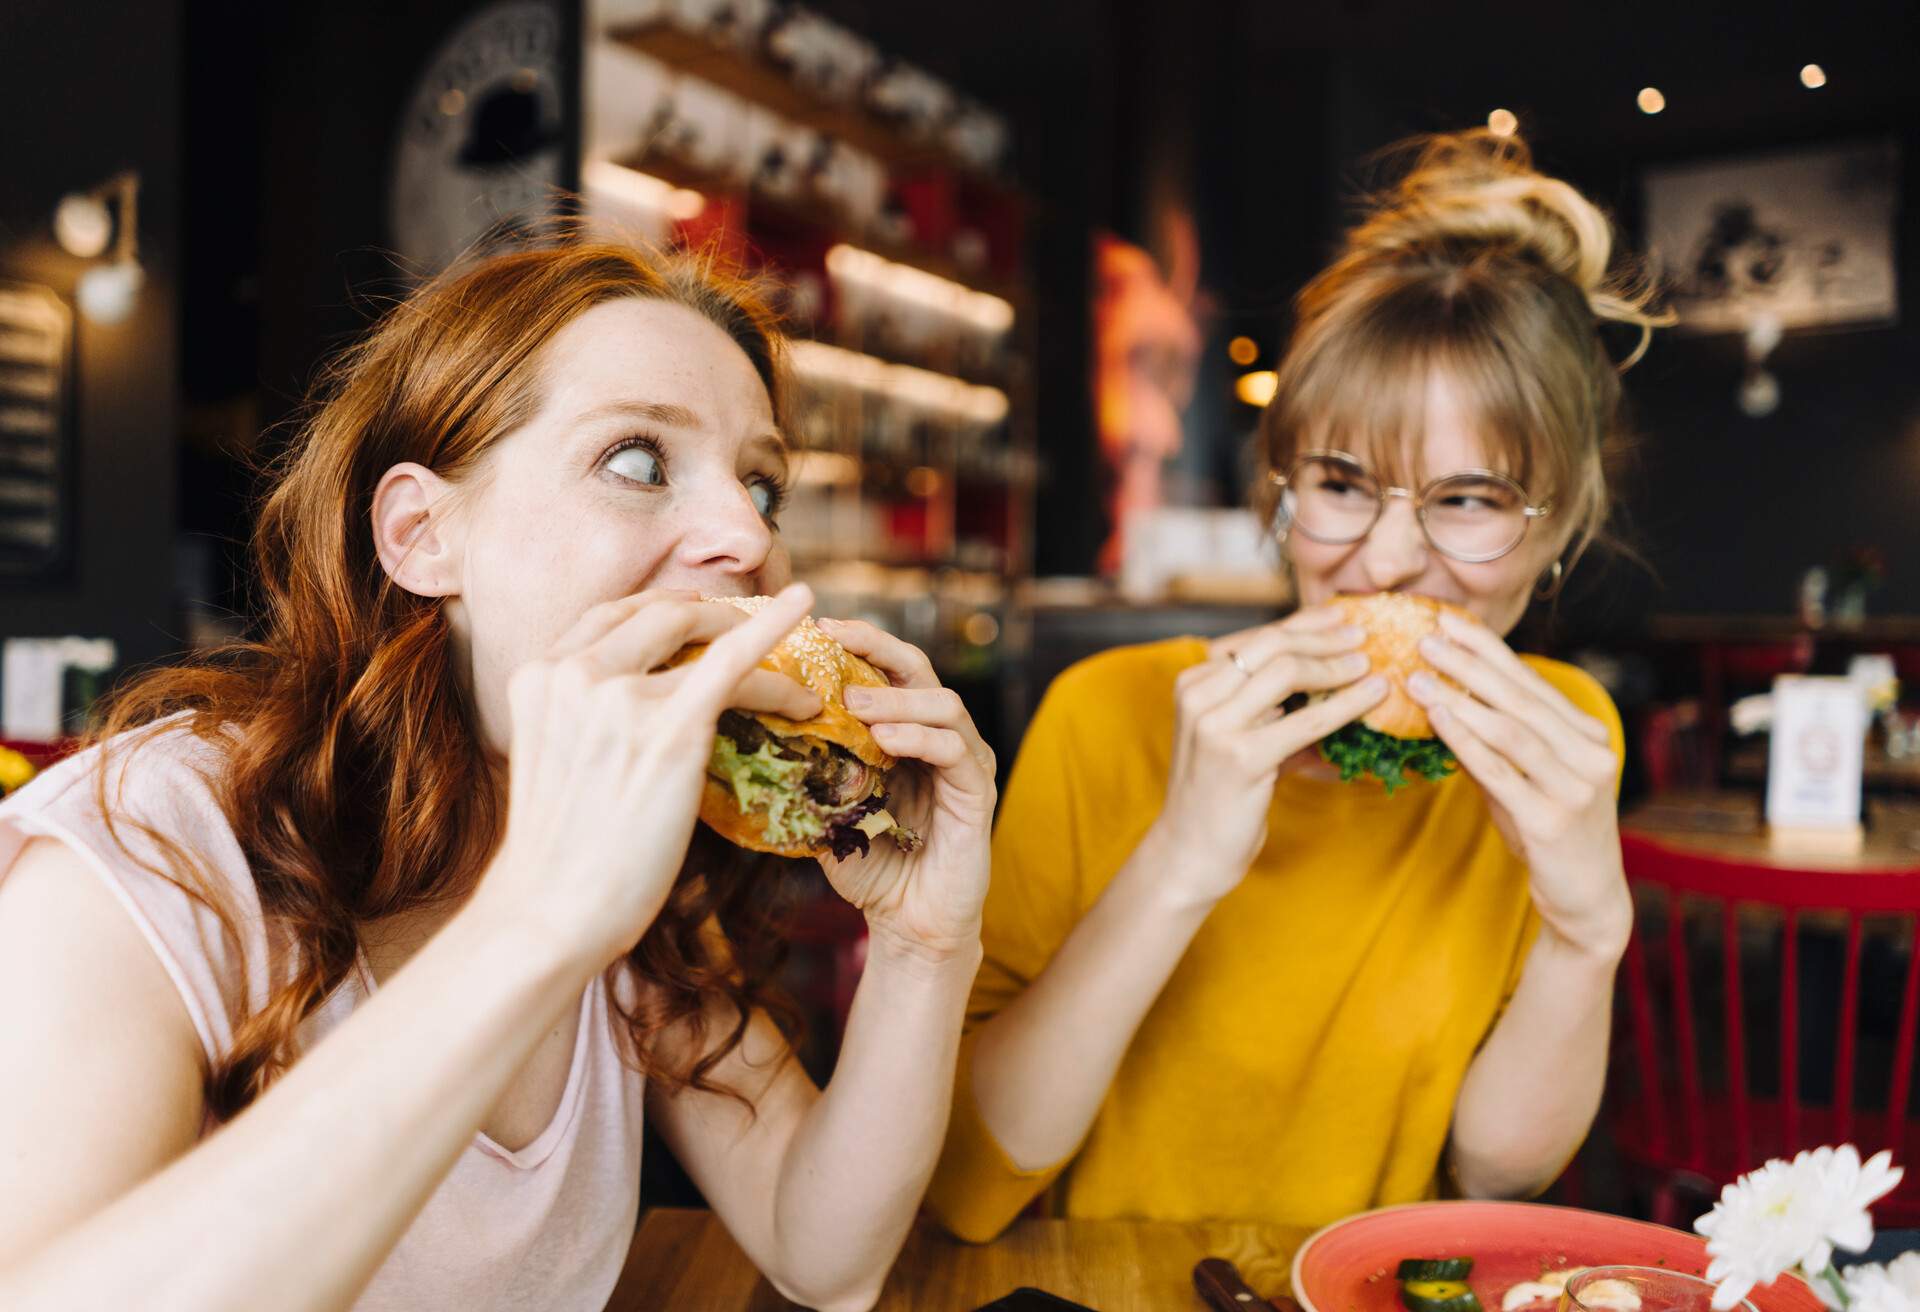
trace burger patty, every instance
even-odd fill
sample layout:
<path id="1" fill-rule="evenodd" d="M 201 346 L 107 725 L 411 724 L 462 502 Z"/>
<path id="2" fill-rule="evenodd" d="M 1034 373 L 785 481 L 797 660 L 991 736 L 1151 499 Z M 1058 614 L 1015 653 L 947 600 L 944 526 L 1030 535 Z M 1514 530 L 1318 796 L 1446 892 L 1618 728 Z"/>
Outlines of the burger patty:
<path id="1" fill-rule="evenodd" d="M 722 713 L 717 727 L 744 753 L 752 753 L 771 742 L 777 755 L 794 760 L 805 760 L 810 764 L 803 783 L 809 799 L 824 813 L 830 813 L 863 801 L 874 791 L 875 773 L 854 755 L 836 744 L 819 744 L 813 752 L 805 751 L 799 740 L 783 738 L 772 733 L 753 717 L 734 711 Z"/>
<path id="2" fill-rule="evenodd" d="M 728 710 L 722 713 L 718 721 L 718 731 L 732 739 L 742 753 L 751 754 L 772 739 L 772 735 L 755 719 L 738 711 Z"/>

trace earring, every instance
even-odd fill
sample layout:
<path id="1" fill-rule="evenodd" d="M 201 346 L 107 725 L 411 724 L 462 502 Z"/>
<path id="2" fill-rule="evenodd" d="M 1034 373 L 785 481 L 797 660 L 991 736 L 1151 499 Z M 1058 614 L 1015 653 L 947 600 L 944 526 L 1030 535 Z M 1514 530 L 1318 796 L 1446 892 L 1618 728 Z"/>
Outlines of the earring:
<path id="1" fill-rule="evenodd" d="M 1285 544 L 1290 536 L 1291 518 L 1284 503 L 1274 506 L 1270 532 L 1276 543 Z"/>
<path id="2" fill-rule="evenodd" d="M 1535 600 L 1549 600 L 1556 596 L 1561 588 L 1564 571 L 1562 562 L 1556 558 L 1548 570 L 1544 572 L 1534 591 Z"/>

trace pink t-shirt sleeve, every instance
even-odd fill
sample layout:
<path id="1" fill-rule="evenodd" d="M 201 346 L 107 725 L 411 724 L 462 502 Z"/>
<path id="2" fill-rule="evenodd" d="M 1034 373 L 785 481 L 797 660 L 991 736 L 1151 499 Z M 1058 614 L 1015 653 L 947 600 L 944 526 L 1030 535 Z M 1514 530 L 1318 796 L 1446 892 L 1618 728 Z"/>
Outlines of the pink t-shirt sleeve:
<path id="1" fill-rule="evenodd" d="M 211 1065 L 232 1048 L 234 1018 L 259 1008 L 266 1001 L 269 963 L 258 897 L 248 866 L 209 782 L 219 765 L 220 750 L 179 727 L 136 730 L 62 762 L 0 803 L 0 879 L 4 879 L 20 849 L 34 836 L 63 842 L 99 877 L 136 924 L 183 999 Z M 168 877 L 180 855 L 191 861 L 200 881 L 228 910 L 241 941 L 228 937 L 217 914 Z M 99 797 L 101 754 L 108 756 L 105 812 Z M 173 855 L 152 837 L 157 832 L 178 851 Z"/>

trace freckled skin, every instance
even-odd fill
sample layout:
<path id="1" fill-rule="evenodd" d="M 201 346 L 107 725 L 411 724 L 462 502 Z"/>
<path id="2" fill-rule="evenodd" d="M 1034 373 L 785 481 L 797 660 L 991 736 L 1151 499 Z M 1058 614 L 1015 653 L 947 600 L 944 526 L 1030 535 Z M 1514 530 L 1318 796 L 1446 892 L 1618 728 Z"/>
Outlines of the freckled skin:
<path id="1" fill-rule="evenodd" d="M 589 607 L 649 588 L 687 589 L 709 597 L 776 593 L 790 578 L 788 558 L 756 499 L 770 482 L 785 482 L 786 454 L 767 393 L 749 358 L 723 331 L 695 311 L 661 301 L 625 299 L 597 305 L 576 318 L 548 342 L 541 361 L 541 403 L 530 421 L 495 444 L 478 472 L 458 489 L 436 526 L 459 543 L 459 580 L 447 612 L 468 666 L 483 737 L 492 750 L 504 751 L 509 733 L 505 686 L 514 668 L 549 649 Z M 688 422 L 665 422 L 607 409 L 620 406 L 679 407 Z M 658 453 L 614 447 L 639 436 L 657 443 Z"/>

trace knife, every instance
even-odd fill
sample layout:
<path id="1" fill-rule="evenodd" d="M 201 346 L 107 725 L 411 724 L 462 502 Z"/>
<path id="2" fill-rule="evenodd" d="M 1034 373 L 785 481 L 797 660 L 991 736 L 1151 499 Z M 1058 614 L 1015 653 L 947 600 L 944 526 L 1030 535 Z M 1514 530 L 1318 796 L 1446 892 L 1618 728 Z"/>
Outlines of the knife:
<path id="1" fill-rule="evenodd" d="M 1193 1269 L 1192 1278 L 1196 1290 L 1209 1307 L 1220 1312 L 1303 1312 L 1298 1303 L 1283 1295 L 1271 1301 L 1259 1297 L 1245 1282 L 1234 1264 L 1228 1259 L 1209 1257 L 1198 1262 Z"/>

